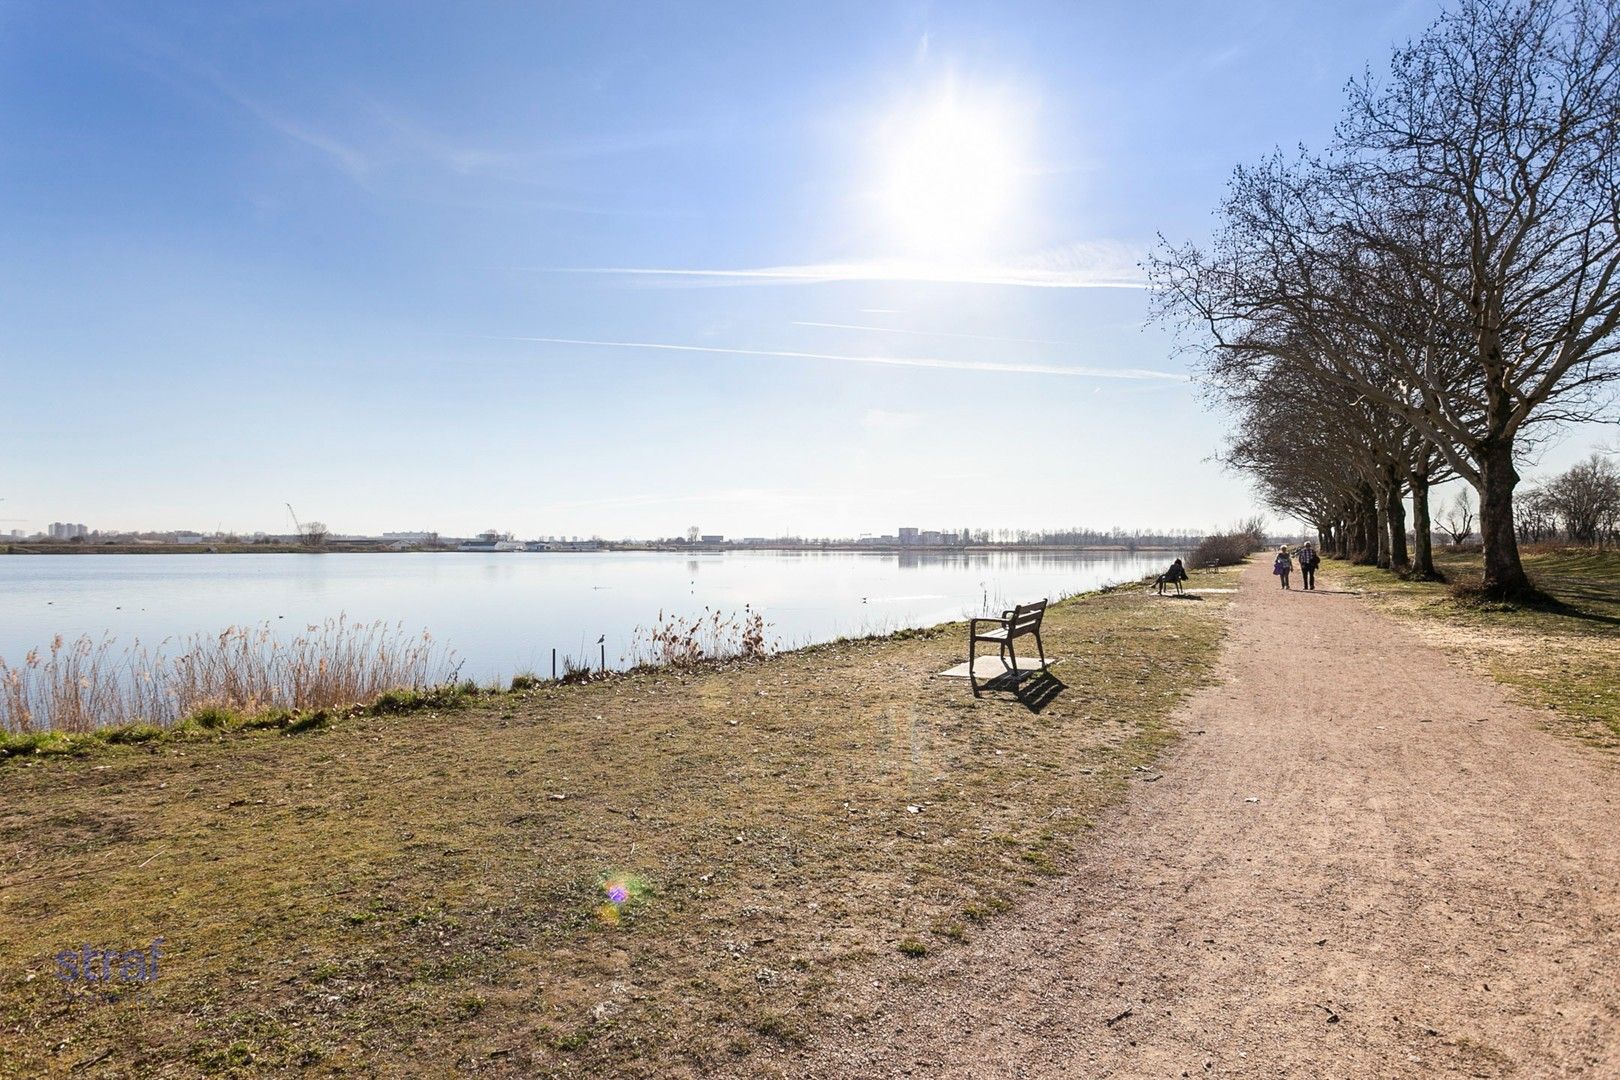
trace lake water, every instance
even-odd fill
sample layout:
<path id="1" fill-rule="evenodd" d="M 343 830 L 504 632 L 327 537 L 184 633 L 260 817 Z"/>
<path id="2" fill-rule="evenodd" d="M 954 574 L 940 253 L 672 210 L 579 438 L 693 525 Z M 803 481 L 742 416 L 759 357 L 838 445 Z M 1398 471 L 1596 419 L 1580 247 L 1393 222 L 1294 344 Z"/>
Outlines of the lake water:
<path id="1" fill-rule="evenodd" d="M 340 614 L 354 621 L 402 623 L 407 632 L 428 631 L 463 663 L 460 675 L 484 682 L 527 670 L 549 675 L 552 649 L 598 661 L 597 639 L 605 634 L 608 666 L 617 666 L 629 651 L 635 627 L 653 623 L 660 612 L 692 618 L 708 607 L 731 613 L 749 605 L 769 622 L 769 637 L 786 647 L 997 612 L 1013 604 L 1089 590 L 1159 571 L 1174 557 L 1169 554 L 737 552 L 703 554 L 618 552 L 610 553 L 470 553 L 12 556 L 0 558 L 0 658 L 17 663 L 29 649 L 46 647 L 54 636 L 111 635 L 122 645 L 270 621 L 287 635 Z"/>

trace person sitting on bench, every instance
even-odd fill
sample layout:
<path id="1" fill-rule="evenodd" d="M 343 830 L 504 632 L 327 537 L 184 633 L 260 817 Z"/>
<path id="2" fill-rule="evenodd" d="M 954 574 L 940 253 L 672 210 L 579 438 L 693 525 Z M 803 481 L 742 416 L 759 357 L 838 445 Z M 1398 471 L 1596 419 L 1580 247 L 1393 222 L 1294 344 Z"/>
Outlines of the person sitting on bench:
<path id="1" fill-rule="evenodd" d="M 1177 595 L 1181 595 L 1183 591 L 1181 583 L 1189 578 L 1181 559 L 1177 558 L 1166 571 L 1156 579 L 1157 590 L 1160 595 L 1164 594 L 1166 584 L 1172 584 Z"/>

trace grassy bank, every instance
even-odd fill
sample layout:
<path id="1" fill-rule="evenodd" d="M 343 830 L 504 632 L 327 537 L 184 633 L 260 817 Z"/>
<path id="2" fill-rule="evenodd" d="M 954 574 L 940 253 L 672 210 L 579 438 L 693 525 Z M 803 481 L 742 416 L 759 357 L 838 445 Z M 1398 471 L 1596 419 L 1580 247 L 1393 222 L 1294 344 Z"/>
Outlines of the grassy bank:
<path id="1" fill-rule="evenodd" d="M 1522 607 L 1455 598 L 1445 584 L 1403 581 L 1377 568 L 1324 564 L 1324 583 L 1335 582 L 1364 591 L 1388 609 L 1416 621 L 1430 639 L 1473 660 L 1528 703 L 1557 710 L 1550 727 L 1608 748 L 1620 748 L 1620 552 L 1571 551 L 1527 552 L 1524 563 L 1535 584 L 1557 602 L 1548 606 Z M 1478 580 L 1482 569 L 1480 554 L 1439 551 L 1435 560 L 1452 581 Z"/>
<path id="2" fill-rule="evenodd" d="M 1123 785 L 1173 736 L 1165 722 L 1176 702 L 1207 678 L 1218 650 L 1224 594 L 1194 602 L 1159 599 L 1133 589 L 1076 598 L 1050 610 L 1046 640 L 1064 690 L 1037 710 L 1003 694 L 975 701 L 962 682 L 931 677 L 963 656 L 962 625 L 808 649 L 771 659 L 633 674 L 573 687 L 548 686 L 395 715 L 359 714 L 294 735 L 246 733 L 105 748 L 83 758 L 18 759 L 0 769 L 0 1074 L 17 1075 L 251 1074 L 298 1068 L 314 1073 L 662 1076 L 731 1067 L 754 1075 L 790 1074 L 793 1055 L 828 1017 L 842 1017 L 839 987 L 864 977 L 869 959 L 961 948 L 1006 909 L 1039 897 Z M 61 949 L 141 949 L 162 936 L 166 953 L 153 982 L 111 984 L 112 1000 L 70 999 L 52 960 Z M 1194 575 L 1194 586 L 1231 581 L 1225 572 Z"/>

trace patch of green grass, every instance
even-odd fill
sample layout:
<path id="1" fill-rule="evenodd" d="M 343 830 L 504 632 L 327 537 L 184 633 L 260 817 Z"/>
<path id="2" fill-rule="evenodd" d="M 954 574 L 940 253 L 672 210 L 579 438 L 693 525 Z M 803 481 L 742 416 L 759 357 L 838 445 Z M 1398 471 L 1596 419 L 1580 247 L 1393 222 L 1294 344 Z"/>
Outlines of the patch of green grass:
<path id="1" fill-rule="evenodd" d="M 897 946 L 898 951 L 909 957 L 923 957 L 929 952 L 928 946 L 917 939 L 908 937 L 900 940 Z"/>
<path id="2" fill-rule="evenodd" d="M 422 692 L 413 689 L 401 688 L 383 692 L 370 704 L 369 711 L 376 715 L 396 714 L 411 711 L 422 706 Z"/>
<path id="3" fill-rule="evenodd" d="M 97 730 L 95 734 L 104 742 L 116 745 L 132 745 L 151 741 L 162 737 L 163 729 L 155 725 L 138 723 Z"/>
<path id="4" fill-rule="evenodd" d="M 325 728 L 331 722 L 331 714 L 326 710 L 312 710 L 298 714 L 286 722 L 283 729 L 289 735 Z"/>
<path id="5" fill-rule="evenodd" d="M 240 725 L 241 716 L 233 710 L 218 706 L 206 706 L 194 712 L 182 722 L 182 726 L 190 726 L 205 731 L 218 731 Z"/>
<path id="6" fill-rule="evenodd" d="M 451 1020 L 460 1023 L 468 1021 L 479 1015 L 487 1005 L 487 999 L 481 995 L 471 994 L 456 999 L 451 1008 Z"/>
<path id="7" fill-rule="evenodd" d="M 971 921 L 980 923 L 988 921 L 991 917 L 1008 909 L 1010 905 L 1006 900 L 999 898 L 991 898 L 983 900 L 969 901 L 962 909 L 963 915 Z"/>
<path id="8" fill-rule="evenodd" d="M 750 1025 L 754 1031 L 783 1045 L 795 1047 L 804 1045 L 808 1040 L 807 1034 L 798 1020 L 793 1017 L 780 1012 L 767 1010 L 759 1014 Z"/>
<path id="9" fill-rule="evenodd" d="M 59 732 L 46 731 L 17 734 L 0 734 L 0 759 L 34 755 L 42 756 L 72 754 L 82 752 L 81 741 Z"/>

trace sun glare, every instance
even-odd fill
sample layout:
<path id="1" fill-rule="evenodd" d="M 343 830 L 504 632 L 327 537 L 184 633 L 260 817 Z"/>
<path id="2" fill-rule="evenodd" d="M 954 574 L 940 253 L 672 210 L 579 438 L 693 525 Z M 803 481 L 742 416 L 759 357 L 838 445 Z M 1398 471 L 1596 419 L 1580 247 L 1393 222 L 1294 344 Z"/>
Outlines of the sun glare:
<path id="1" fill-rule="evenodd" d="M 968 255 L 994 247 L 1000 233 L 1010 226 L 1020 200 L 1024 169 L 1020 159 L 1019 116 L 1013 108 L 990 96 L 977 99 L 952 86 L 917 106 L 901 110 L 882 126 L 879 136 L 880 177 L 877 194 L 883 227 L 908 255 Z"/>

